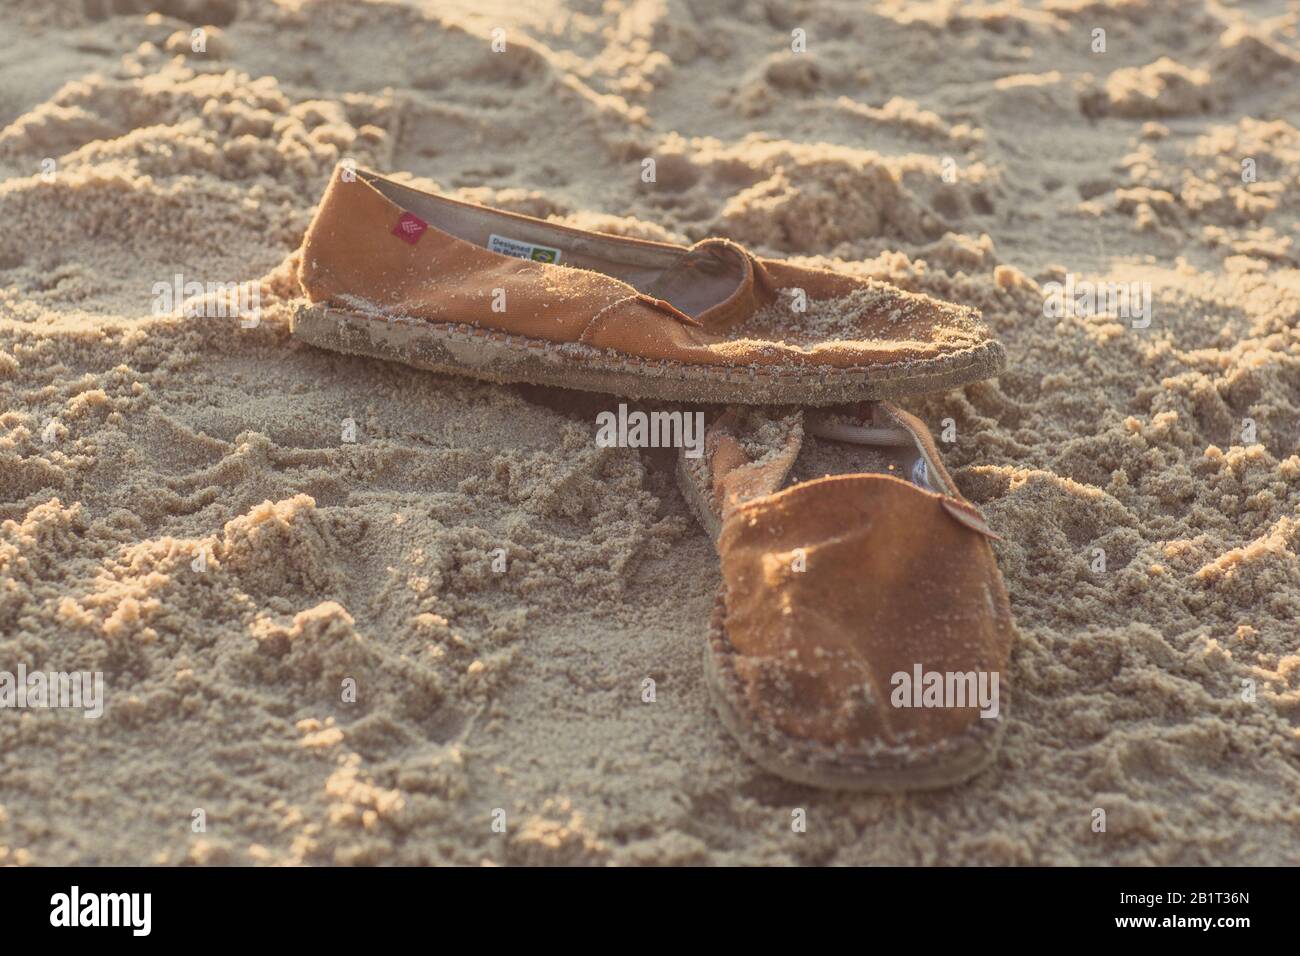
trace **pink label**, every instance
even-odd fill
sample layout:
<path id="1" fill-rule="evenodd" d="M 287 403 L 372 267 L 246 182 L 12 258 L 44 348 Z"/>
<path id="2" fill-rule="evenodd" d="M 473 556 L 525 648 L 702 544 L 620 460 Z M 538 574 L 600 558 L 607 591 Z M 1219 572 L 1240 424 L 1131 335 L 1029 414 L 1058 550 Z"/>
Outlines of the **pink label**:
<path id="1" fill-rule="evenodd" d="M 417 243 L 424 231 L 428 228 L 428 224 L 413 213 L 404 212 L 392 232 L 396 236 L 413 245 Z"/>

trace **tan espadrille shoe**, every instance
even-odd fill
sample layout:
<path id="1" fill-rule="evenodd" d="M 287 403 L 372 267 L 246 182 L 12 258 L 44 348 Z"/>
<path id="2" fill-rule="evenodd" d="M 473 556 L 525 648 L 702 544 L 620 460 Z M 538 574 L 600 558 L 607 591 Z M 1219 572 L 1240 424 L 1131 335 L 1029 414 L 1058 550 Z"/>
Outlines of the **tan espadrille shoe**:
<path id="1" fill-rule="evenodd" d="M 593 233 L 434 195 L 362 170 L 346 176 L 339 167 L 303 240 L 300 278 L 308 303 L 293 318 L 293 335 L 311 344 L 499 382 L 531 382 L 646 398 L 706 402 L 819 405 L 945 390 L 998 374 L 1006 357 L 973 310 L 850 275 L 755 257 L 729 239 L 707 239 L 687 247 Z"/>
<path id="2" fill-rule="evenodd" d="M 825 416 L 813 412 L 730 409 L 709 427 L 703 458 L 679 457 L 679 476 L 684 492 L 718 546 L 724 579 L 704 655 L 707 683 L 722 721 L 752 760 L 783 778 L 820 787 L 876 791 L 927 789 L 957 784 L 985 768 L 996 754 L 1007 707 L 1006 670 L 1014 628 L 1002 579 L 989 543 L 992 533 L 977 509 L 958 494 L 923 423 L 893 406 L 881 403 Z"/>

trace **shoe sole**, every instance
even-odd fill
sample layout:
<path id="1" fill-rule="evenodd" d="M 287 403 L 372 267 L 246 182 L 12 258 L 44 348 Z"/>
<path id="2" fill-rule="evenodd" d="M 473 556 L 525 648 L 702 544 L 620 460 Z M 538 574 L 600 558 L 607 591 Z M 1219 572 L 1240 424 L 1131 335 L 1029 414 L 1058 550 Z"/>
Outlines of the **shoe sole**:
<path id="1" fill-rule="evenodd" d="M 790 736 L 762 722 L 747 709 L 732 662 L 735 653 L 724 628 L 725 584 L 711 612 L 708 639 L 704 648 L 704 674 L 712 703 L 721 721 L 747 757 L 767 771 L 785 780 L 822 789 L 883 793 L 931 790 L 960 785 L 987 768 L 996 758 L 1005 726 L 1006 702 L 1002 704 L 998 720 L 979 720 L 968 734 L 925 749 L 883 746 L 871 749 L 837 748 Z M 676 477 L 689 508 L 716 545 L 721 529 L 721 520 L 704 497 L 703 486 L 691 470 L 705 459 L 689 460 L 679 453 Z"/>
<path id="2" fill-rule="evenodd" d="M 1005 351 L 996 340 L 937 359 L 840 369 L 825 367 L 814 372 L 790 367 L 715 367 L 676 362 L 647 360 L 580 344 L 556 343 L 467 325 L 371 315 L 329 307 L 301 305 L 290 322 L 293 336 L 311 345 L 330 350 L 385 359 L 425 369 L 501 383 L 529 383 L 609 393 L 631 398 L 706 403 L 827 405 L 941 392 L 995 376 L 1005 367 Z"/>

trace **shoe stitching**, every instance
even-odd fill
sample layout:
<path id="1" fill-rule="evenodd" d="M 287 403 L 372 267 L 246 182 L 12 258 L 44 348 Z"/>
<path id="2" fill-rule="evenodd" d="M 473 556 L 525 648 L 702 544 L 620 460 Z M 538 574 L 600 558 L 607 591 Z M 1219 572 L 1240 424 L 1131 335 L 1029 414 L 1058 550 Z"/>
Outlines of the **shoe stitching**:
<path id="1" fill-rule="evenodd" d="M 583 344 L 589 344 L 588 339 L 588 335 L 592 330 L 596 322 L 608 311 L 626 302 L 636 300 L 640 297 L 635 293 L 623 297 L 611 302 L 595 313 L 584 328 L 577 341 Z"/>

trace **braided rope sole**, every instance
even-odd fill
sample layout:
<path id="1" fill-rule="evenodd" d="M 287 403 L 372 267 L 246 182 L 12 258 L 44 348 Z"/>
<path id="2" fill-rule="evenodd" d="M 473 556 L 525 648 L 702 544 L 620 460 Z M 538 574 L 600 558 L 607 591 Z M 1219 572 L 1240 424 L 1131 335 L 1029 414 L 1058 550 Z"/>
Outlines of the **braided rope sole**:
<path id="1" fill-rule="evenodd" d="M 523 382 L 611 393 L 636 398 L 715 403 L 826 405 L 943 391 L 996 375 L 1005 366 L 1005 353 L 999 342 L 992 341 L 932 359 L 843 368 L 798 366 L 712 366 L 643 358 L 575 343 L 562 344 L 459 323 L 439 323 L 417 318 L 374 315 L 323 306 L 302 305 L 290 324 L 294 337 L 318 347 L 396 361 L 418 367 L 503 383 Z"/>

